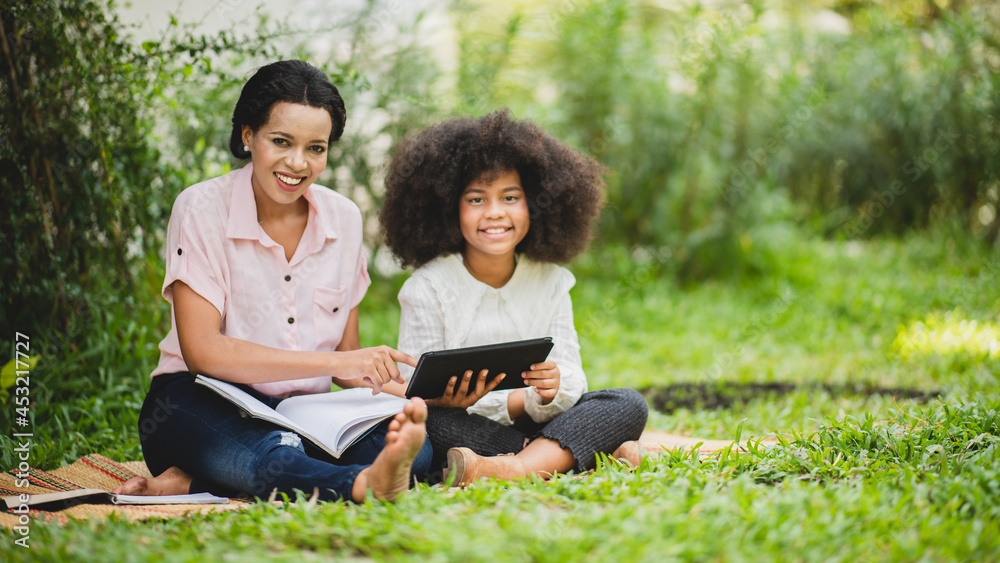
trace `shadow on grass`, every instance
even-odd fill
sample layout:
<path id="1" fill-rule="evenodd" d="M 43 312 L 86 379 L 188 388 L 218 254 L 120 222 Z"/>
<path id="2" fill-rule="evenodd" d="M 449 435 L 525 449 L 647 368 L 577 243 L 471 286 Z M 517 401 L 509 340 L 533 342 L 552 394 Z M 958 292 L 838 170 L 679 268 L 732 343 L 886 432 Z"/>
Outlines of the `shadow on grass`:
<path id="1" fill-rule="evenodd" d="M 778 382 L 770 383 L 707 382 L 699 383 L 685 383 L 681 382 L 661 387 L 652 387 L 639 390 L 646 398 L 654 409 L 665 413 L 669 413 L 682 408 L 706 410 L 716 410 L 744 404 L 755 399 L 773 399 L 796 391 L 815 392 L 825 392 L 833 396 L 867 396 L 878 395 L 908 400 L 918 403 L 926 403 L 942 395 L 937 391 L 928 391 L 895 387 L 880 387 L 865 383 L 851 384 L 797 383 Z"/>

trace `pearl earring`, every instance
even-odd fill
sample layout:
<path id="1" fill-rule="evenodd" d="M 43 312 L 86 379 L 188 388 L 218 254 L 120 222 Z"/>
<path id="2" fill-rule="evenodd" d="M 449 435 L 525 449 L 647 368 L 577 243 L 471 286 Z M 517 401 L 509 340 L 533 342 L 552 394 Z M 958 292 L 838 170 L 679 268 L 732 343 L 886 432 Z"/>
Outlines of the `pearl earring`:
<path id="1" fill-rule="evenodd" d="M 243 149 L 245 152 L 249 152 L 250 151 L 250 147 L 247 145 L 243 145 Z"/>

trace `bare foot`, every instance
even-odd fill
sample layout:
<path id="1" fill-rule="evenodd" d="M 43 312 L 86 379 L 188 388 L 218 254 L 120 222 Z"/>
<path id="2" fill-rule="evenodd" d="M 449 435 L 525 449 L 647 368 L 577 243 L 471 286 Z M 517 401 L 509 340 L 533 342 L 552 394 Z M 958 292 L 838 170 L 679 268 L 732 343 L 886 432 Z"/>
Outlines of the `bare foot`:
<path id="1" fill-rule="evenodd" d="M 633 469 L 640 466 L 642 458 L 642 452 L 641 447 L 638 441 L 627 441 L 620 445 L 611 455 L 615 459 Z"/>
<path id="2" fill-rule="evenodd" d="M 427 406 L 421 398 L 413 398 L 406 406 L 403 413 L 397 414 L 389 426 L 385 446 L 372 464 L 360 472 L 355 480 L 352 491 L 353 501 L 362 502 L 365 498 L 367 490 L 370 489 L 376 499 L 393 500 L 409 488 L 409 477 L 412 463 L 424 443 L 426 434 L 425 423 L 427 416 Z"/>
<path id="3" fill-rule="evenodd" d="M 192 477 L 177 467 L 171 467 L 159 475 L 153 478 L 137 477 L 130 479 L 115 489 L 112 493 L 130 495 L 153 496 L 184 494 L 189 493 Z"/>

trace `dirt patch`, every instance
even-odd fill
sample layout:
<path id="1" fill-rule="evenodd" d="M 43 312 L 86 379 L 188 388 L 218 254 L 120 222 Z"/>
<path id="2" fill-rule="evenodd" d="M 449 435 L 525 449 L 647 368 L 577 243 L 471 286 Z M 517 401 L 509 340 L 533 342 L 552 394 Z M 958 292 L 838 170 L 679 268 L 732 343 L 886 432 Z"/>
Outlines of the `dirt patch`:
<path id="1" fill-rule="evenodd" d="M 706 382 L 702 383 L 676 383 L 662 387 L 653 387 L 640 390 L 654 409 L 665 413 L 669 413 L 681 408 L 704 410 L 716 410 L 745 404 L 751 400 L 775 398 L 799 390 L 814 392 L 825 392 L 834 396 L 867 396 L 876 395 L 889 396 L 918 403 L 926 403 L 940 396 L 940 391 L 928 391 L 910 388 L 882 387 L 866 384 L 833 384 L 776 382 L 768 383 Z"/>

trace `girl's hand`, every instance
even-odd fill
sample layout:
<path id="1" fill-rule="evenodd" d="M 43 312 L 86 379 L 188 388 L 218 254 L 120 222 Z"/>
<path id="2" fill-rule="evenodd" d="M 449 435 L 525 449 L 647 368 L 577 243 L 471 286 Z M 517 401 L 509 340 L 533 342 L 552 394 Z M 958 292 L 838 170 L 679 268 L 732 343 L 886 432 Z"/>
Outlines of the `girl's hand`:
<path id="1" fill-rule="evenodd" d="M 469 387 L 473 372 L 470 370 L 466 371 L 457 390 L 455 388 L 457 377 L 450 378 L 443 396 L 438 398 L 426 401 L 427 405 L 435 407 L 467 408 L 473 405 L 487 393 L 495 389 L 507 374 L 501 373 L 488 384 L 485 383 L 489 371 L 483 368 L 478 375 L 474 389 L 470 391 Z"/>
<path id="2" fill-rule="evenodd" d="M 405 383 L 399 372 L 396 362 L 400 362 L 415 367 L 416 359 L 385 345 L 372 348 L 365 348 L 357 350 L 336 352 L 336 360 L 333 366 L 335 380 L 360 380 L 360 386 L 373 388 L 373 395 L 380 392 L 383 384 L 393 381 L 401 384 Z"/>
<path id="3" fill-rule="evenodd" d="M 557 365 L 552 361 L 547 361 L 549 360 L 530 366 L 530 371 L 523 372 L 522 375 L 527 385 L 534 387 L 536 391 L 542 398 L 542 404 L 549 404 L 555 397 L 559 389 L 560 381 L 560 372 Z"/>

